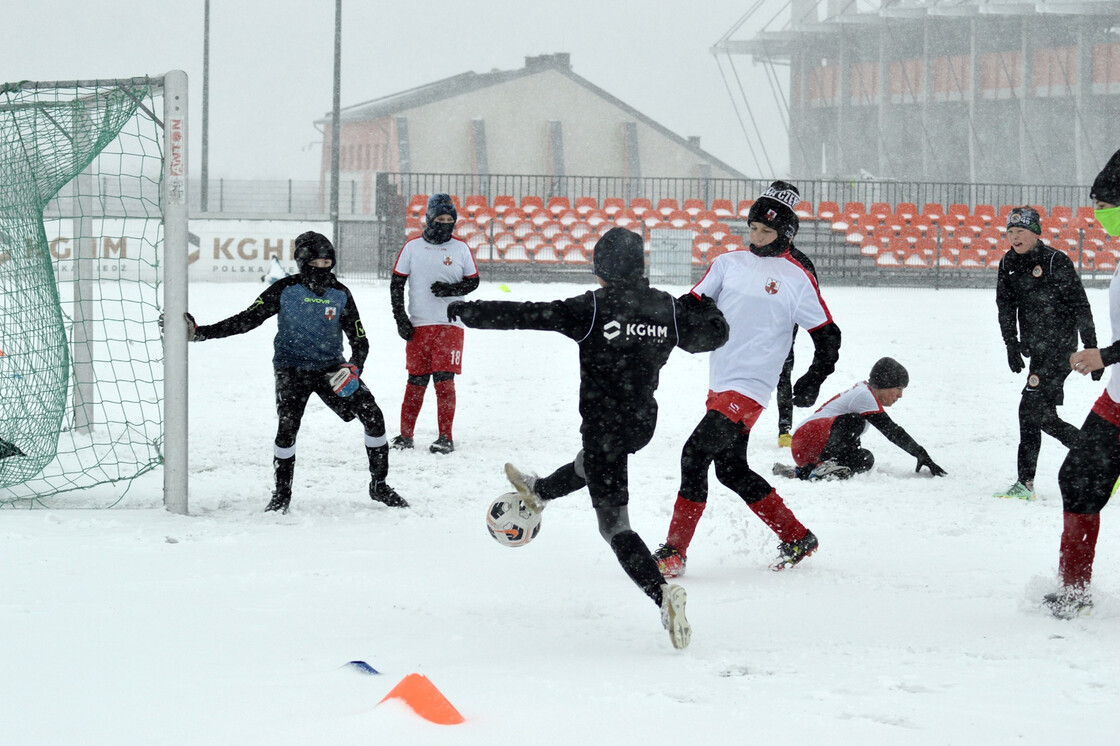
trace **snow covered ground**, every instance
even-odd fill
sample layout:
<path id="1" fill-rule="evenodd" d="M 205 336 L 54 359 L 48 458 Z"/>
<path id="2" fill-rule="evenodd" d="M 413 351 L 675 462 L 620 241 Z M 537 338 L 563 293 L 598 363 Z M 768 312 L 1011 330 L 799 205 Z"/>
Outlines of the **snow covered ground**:
<path id="1" fill-rule="evenodd" d="M 631 584 L 598 534 L 586 491 L 550 506 L 540 536 L 526 548 L 504 549 L 487 536 L 483 513 L 493 497 L 508 491 L 502 463 L 547 473 L 578 450 L 576 347 L 557 333 L 468 331 L 453 455 L 393 452 L 390 481 L 413 505 L 408 511 L 370 503 L 360 424 L 343 425 L 316 400 L 299 437 L 295 497 L 290 515 L 267 514 L 275 422 L 270 361 L 274 322 L 246 336 L 191 345 L 191 514 L 188 518 L 162 510 L 159 473 L 140 480 L 113 510 L 90 510 L 74 496 L 51 500 L 51 507 L 0 513 L 0 692 L 0 741 L 9 744 L 609 743 L 760 744 L 797 741 L 823 744 L 1114 743 L 1120 722 L 1120 527 L 1106 508 L 1096 565 L 1094 614 L 1069 622 L 1054 620 L 1037 603 L 1054 585 L 1062 508 L 1055 477 L 1065 451 L 1045 437 L 1033 504 L 991 498 L 1015 478 L 1016 408 L 1023 377 L 1008 372 L 995 318 L 994 291 L 825 288 L 825 296 L 845 336 L 838 370 L 822 387 L 822 400 L 864 378 L 875 359 L 891 354 L 909 368 L 912 384 L 890 413 L 949 471 L 942 480 L 914 474 L 914 461 L 873 431 L 864 439 L 879 460 L 873 472 L 842 483 L 812 484 L 773 480 L 788 503 L 821 540 L 821 551 L 791 572 L 772 573 L 776 539 L 733 494 L 713 481 L 711 501 L 690 551 L 686 588 L 694 641 L 686 651 L 673 650 L 653 605 Z M 658 435 L 631 463 L 631 519 L 652 550 L 664 539 L 677 484 L 679 448 L 703 412 L 707 358 L 676 351 L 662 374 Z M 403 349 L 389 314 L 387 283 L 353 287 L 373 348 L 365 375 L 396 435 L 404 380 Z M 396 700 L 377 703 L 404 675 L 426 675 L 467 719 L 461 726 L 434 726 Z M 198 284 L 191 287 L 191 309 L 204 324 L 248 306 L 260 284 Z M 749 457 L 761 473 L 790 455 L 776 445 L 776 415 L 771 407 L 756 426 Z M 539 300 L 571 296 L 591 286 L 514 284 L 508 294 L 486 281 L 474 297 Z M 1067 382 L 1063 417 L 1079 424 L 1104 385 L 1078 377 Z M 436 439 L 434 395 L 429 391 L 416 442 Z M 1089 291 L 1101 339 L 1109 338 L 1105 290 Z M 810 341 L 800 335 L 797 374 L 809 363 Z M 364 676 L 344 664 L 358 658 L 382 673 Z"/>

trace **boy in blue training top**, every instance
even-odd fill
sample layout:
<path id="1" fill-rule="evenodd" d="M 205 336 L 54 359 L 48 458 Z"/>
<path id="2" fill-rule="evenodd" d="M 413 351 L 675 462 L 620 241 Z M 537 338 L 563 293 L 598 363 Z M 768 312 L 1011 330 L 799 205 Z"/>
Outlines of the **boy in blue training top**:
<path id="1" fill-rule="evenodd" d="M 363 426 L 371 479 L 369 490 L 370 498 L 391 507 L 407 507 L 407 502 L 385 482 L 388 470 L 388 445 L 383 415 L 373 396 L 359 376 L 370 348 L 351 292 L 332 273 L 336 258 L 334 246 L 324 235 L 309 231 L 295 238 L 294 257 L 299 273 L 276 281 L 257 298 L 249 308 L 215 324 L 199 326 L 187 312 L 188 339 L 195 342 L 232 336 L 253 330 L 274 315 L 278 315 L 278 329 L 274 342 L 276 404 L 279 421 L 274 447 L 275 488 L 266 510 L 288 513 L 294 473 L 296 439 L 308 399 L 313 392 L 344 421 L 360 420 Z M 349 342 L 351 355 L 348 361 L 343 355 L 343 334 Z"/>

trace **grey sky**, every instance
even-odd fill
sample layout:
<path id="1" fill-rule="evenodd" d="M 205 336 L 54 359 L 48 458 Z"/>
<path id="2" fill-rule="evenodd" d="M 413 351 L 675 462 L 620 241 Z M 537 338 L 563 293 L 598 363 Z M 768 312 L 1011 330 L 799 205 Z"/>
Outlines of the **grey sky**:
<path id="1" fill-rule="evenodd" d="M 527 3 L 522 0 L 410 3 L 343 0 L 342 106 L 348 106 L 463 72 L 521 68 L 526 56 L 569 51 L 574 71 L 682 136 L 700 135 L 702 146 L 732 166 L 751 175 L 758 173 L 710 47 L 744 14 L 747 4 L 717 2 L 566 0 L 561 3 Z M 211 0 L 210 172 L 212 177 L 317 179 L 322 138 L 311 122 L 331 110 L 334 0 Z M 192 175 L 198 175 L 202 92 L 203 0 L 166 3 L 147 0 L 35 0 L 5 8 L 5 27 L 20 30 L 5 39 L 3 81 L 119 77 L 185 70 L 191 79 Z M 736 64 L 752 99 L 775 171 L 787 168 L 786 137 L 762 68 L 741 57 Z M 736 38 L 748 38 L 754 31 L 745 27 Z M 758 13 L 759 24 L 772 14 Z"/>

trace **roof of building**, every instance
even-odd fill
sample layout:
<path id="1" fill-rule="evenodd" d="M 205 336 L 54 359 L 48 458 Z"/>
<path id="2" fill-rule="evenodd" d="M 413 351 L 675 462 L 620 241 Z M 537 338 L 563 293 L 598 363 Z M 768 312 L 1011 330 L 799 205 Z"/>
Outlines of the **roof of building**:
<path id="1" fill-rule="evenodd" d="M 486 88 L 504 84 L 514 80 L 548 71 L 558 72 L 638 121 L 653 129 L 704 160 L 738 178 L 750 178 L 700 147 L 695 140 L 680 136 L 572 71 L 568 52 L 526 58 L 526 64 L 522 69 L 504 71 L 496 70 L 486 73 L 467 72 L 410 89 L 340 109 L 340 118 L 342 122 L 382 118 Z M 331 122 L 329 113 L 315 123 L 322 124 Z"/>

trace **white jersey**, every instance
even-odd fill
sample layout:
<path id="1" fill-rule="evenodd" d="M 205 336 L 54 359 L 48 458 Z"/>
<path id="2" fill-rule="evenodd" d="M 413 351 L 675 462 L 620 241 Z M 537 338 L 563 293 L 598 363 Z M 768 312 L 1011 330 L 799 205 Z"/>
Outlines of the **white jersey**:
<path id="1" fill-rule="evenodd" d="M 884 408 L 872 392 L 867 382 L 860 382 L 849 389 L 831 398 L 797 426 L 798 429 L 811 421 L 828 418 L 832 418 L 851 413 L 866 415 L 884 412 Z M 868 423 L 864 419 L 864 431 Z"/>
<path id="2" fill-rule="evenodd" d="M 1112 336 L 1111 335 L 1112 344 L 1120 340 L 1120 270 L 1119 268 L 1112 278 L 1109 288 L 1109 311 Z M 1109 366 L 1109 377 L 1106 390 L 1110 398 L 1115 402 L 1120 402 L 1120 377 L 1117 373 L 1117 365 Z"/>
<path id="3" fill-rule="evenodd" d="M 435 281 L 456 284 L 466 278 L 478 276 L 478 270 L 469 248 L 463 241 L 453 237 L 443 244 L 431 244 L 420 236 L 407 242 L 399 253 L 392 274 L 410 277 L 408 312 L 411 323 L 415 326 L 433 325 L 438 324 L 464 326 L 460 321 L 449 322 L 446 313 L 448 305 L 453 301 L 462 300 L 462 296 L 438 297 L 431 292 L 431 286 Z"/>
<path id="4" fill-rule="evenodd" d="M 774 257 L 761 257 L 747 250 L 727 252 L 716 258 L 705 275 L 691 290 L 694 296 L 706 295 L 714 300 L 730 326 L 730 335 L 727 343 L 710 354 L 709 387 L 713 392 L 735 391 L 752 399 L 764 407 L 768 405 L 792 344 L 794 324 L 812 331 L 832 321 L 831 315 L 822 298 L 811 274 L 787 253 Z"/>

